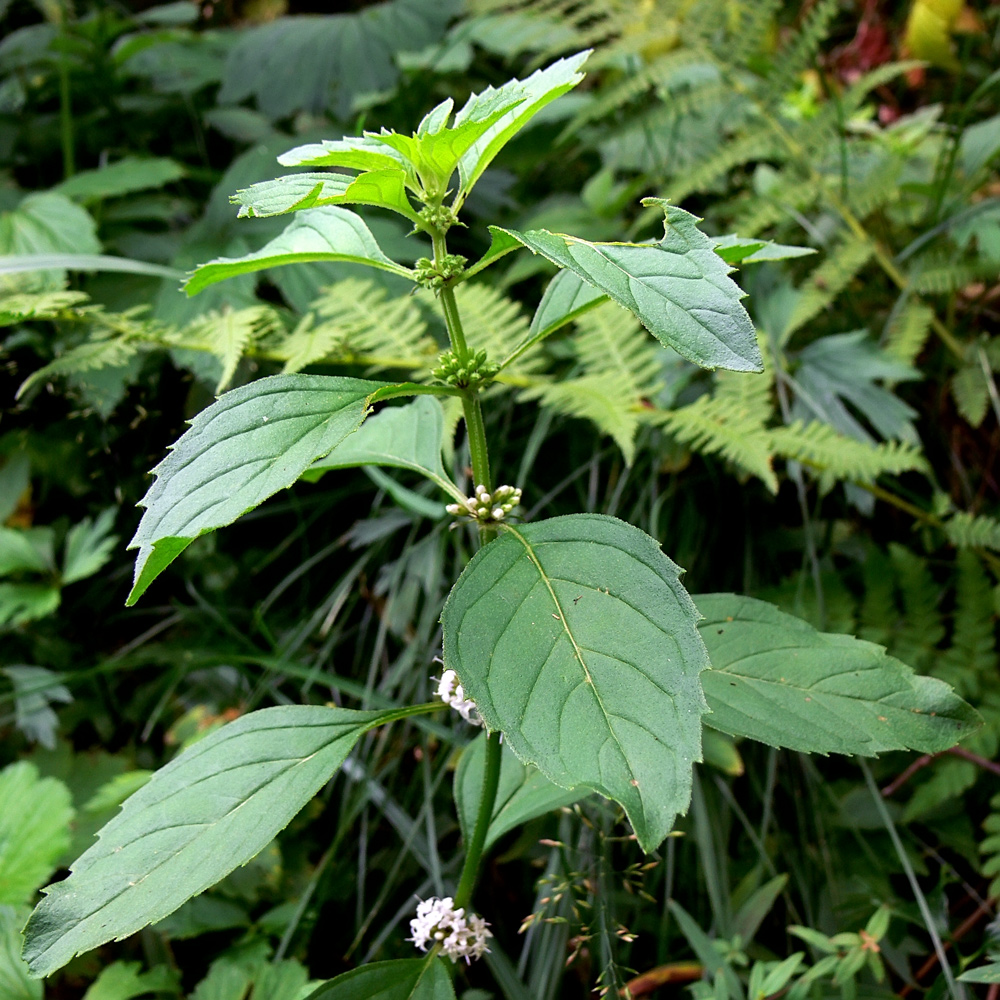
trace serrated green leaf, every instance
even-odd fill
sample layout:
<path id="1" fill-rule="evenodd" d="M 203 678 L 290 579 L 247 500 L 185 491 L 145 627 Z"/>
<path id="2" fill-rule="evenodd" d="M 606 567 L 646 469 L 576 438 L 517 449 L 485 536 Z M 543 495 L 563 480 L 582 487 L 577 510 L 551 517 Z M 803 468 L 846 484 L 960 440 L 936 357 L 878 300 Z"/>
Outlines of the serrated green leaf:
<path id="1" fill-rule="evenodd" d="M 456 1000 L 451 980 L 441 959 L 430 957 L 423 959 L 407 959 L 372 963 L 353 970 L 325 983 L 308 996 L 307 1000 Z"/>
<path id="2" fill-rule="evenodd" d="M 481 550 L 467 566 L 449 596 L 442 615 L 445 666 L 454 669 L 489 730 L 503 730 L 507 743 L 523 762 L 537 766 L 551 781 L 566 788 L 590 788 L 623 805 L 644 851 L 653 850 L 669 832 L 677 814 L 686 810 L 690 796 L 693 762 L 700 759 L 701 715 L 706 709 L 697 675 L 709 664 L 696 629 L 697 611 L 678 579 L 680 571 L 645 532 L 612 517 L 582 513 L 504 529 L 502 535 Z"/>
<path id="3" fill-rule="evenodd" d="M 747 736 L 770 745 L 808 752 L 856 754 L 870 757 L 889 750 L 911 749 L 934 754 L 952 746 L 979 726 L 979 715 L 940 680 L 915 674 L 908 666 L 888 655 L 883 647 L 845 635 L 819 632 L 807 623 L 763 601 L 732 594 L 697 595 L 696 604 L 705 618 L 698 626 L 714 668 L 702 674 L 703 689 L 711 710 L 705 723 L 733 735 Z"/>
<path id="4" fill-rule="evenodd" d="M 169 158 L 126 157 L 113 163 L 96 169 L 82 171 L 63 181 L 52 190 L 67 197 L 86 202 L 121 196 L 160 187 L 185 176 L 186 171 L 183 165 Z"/>
<path id="5" fill-rule="evenodd" d="M 373 171 L 402 168 L 406 165 L 406 158 L 390 147 L 368 136 L 358 137 L 345 137 L 340 140 L 326 140 L 296 147 L 276 158 L 281 166 L 328 166 L 365 171 Z"/>
<path id="6" fill-rule="evenodd" d="M 728 276 L 729 266 L 715 253 L 708 238 L 696 228 L 697 217 L 666 204 L 665 235 L 657 244 L 593 243 L 575 237 L 539 230 L 521 233 L 511 230 L 505 231 L 532 250 L 605 292 L 621 305 L 633 312 L 656 338 L 690 360 L 708 369 L 720 367 L 738 371 L 761 371 L 763 364 L 752 323 L 740 301 L 744 294 Z"/>
<path id="7" fill-rule="evenodd" d="M 510 102 L 515 102 L 490 124 L 459 160 L 460 190 L 455 204 L 460 204 L 501 148 L 540 111 L 548 104 L 577 85 L 585 75 L 577 71 L 590 54 L 588 50 L 560 60 L 522 80 L 512 79 L 498 89 L 490 87 L 478 94 L 473 94 L 455 117 L 456 130 L 468 123 L 481 122 L 495 116 L 496 110 Z"/>
<path id="8" fill-rule="evenodd" d="M 86 293 L 75 291 L 56 291 L 52 292 L 12 294 L 0 297 L 0 327 L 11 326 L 29 319 L 49 319 L 58 317 L 65 313 L 70 312 L 88 301 L 89 297 Z"/>
<path id="9" fill-rule="evenodd" d="M 84 995 L 83 1000 L 129 1000 L 154 993 L 170 992 L 175 993 L 179 990 L 179 973 L 163 965 L 159 965 L 143 973 L 139 962 L 117 961 L 104 968 Z"/>
<path id="10" fill-rule="evenodd" d="M 445 472 L 441 458 L 444 430 L 444 415 L 440 404 L 431 396 L 422 396 L 405 406 L 385 408 L 370 418 L 354 433 L 348 436 L 327 455 L 311 465 L 302 476 L 310 482 L 332 469 L 374 465 L 407 469 L 424 475 L 457 500 L 464 500 L 464 495 Z"/>
<path id="11" fill-rule="evenodd" d="M 0 996 L 5 1000 L 43 1000 L 44 988 L 42 982 L 31 977 L 27 966 L 20 956 L 22 940 L 20 930 L 23 925 L 27 911 L 7 905 L 0 905 Z"/>
<path id="12" fill-rule="evenodd" d="M 73 817 L 69 789 L 56 778 L 40 778 L 34 764 L 22 761 L 9 765 L 0 772 L 0 903 L 18 905 L 27 902 L 38 888 L 47 880 L 70 841 L 69 825 Z"/>
<path id="13" fill-rule="evenodd" d="M 395 263 L 382 252 L 368 227 L 355 213 L 333 206 L 311 209 L 295 218 L 281 235 L 272 240 L 259 250 L 239 258 L 219 258 L 197 267 L 184 286 L 189 295 L 194 295 L 210 285 L 237 275 L 300 262 L 337 261 L 367 265 L 409 278 L 413 275 L 409 269 Z"/>
<path id="14" fill-rule="evenodd" d="M 278 374 L 230 391 L 196 416 L 168 456 L 153 470 L 156 480 L 140 503 L 146 510 L 129 548 L 139 548 L 132 591 L 126 603 L 133 604 L 160 572 L 198 536 L 228 524 L 280 490 L 291 486 L 316 459 L 321 458 L 361 425 L 377 390 L 392 388 L 389 384 L 345 377 Z"/>
<path id="15" fill-rule="evenodd" d="M 72 865 L 69 878 L 50 887 L 26 926 L 25 958 L 34 975 L 49 975 L 76 955 L 114 939 L 120 939 L 163 917 L 258 854 L 318 791 L 343 761 L 359 737 L 370 728 L 427 709 L 423 707 L 362 712 L 319 706 L 284 706 L 252 712 L 212 733 L 175 758 L 126 801 L 121 811 L 100 832 L 98 841 Z"/>
<path id="16" fill-rule="evenodd" d="M 524 764 L 505 745 L 502 750 L 501 767 L 494 808 L 484 846 L 486 850 L 501 837 L 527 821 L 578 801 L 587 793 L 581 790 L 568 790 L 552 783 L 536 768 Z M 462 751 L 454 782 L 454 795 L 463 839 L 467 844 L 476 821 L 482 789 L 485 757 L 485 734 L 481 734 Z"/>
<path id="17" fill-rule="evenodd" d="M 116 512 L 115 508 L 108 508 L 95 519 L 86 518 L 71 527 L 67 533 L 64 548 L 62 573 L 61 577 L 63 585 L 79 581 L 96 573 L 106 564 L 117 544 L 119 538 L 112 533 Z"/>
<path id="18" fill-rule="evenodd" d="M 268 217 L 325 205 L 364 204 L 391 209 L 414 221 L 418 217 L 405 193 L 405 172 L 398 168 L 365 172 L 358 176 L 334 173 L 303 173 L 285 176 L 254 184 L 247 188 L 238 190 L 229 200 L 240 207 L 237 217 Z"/>
<path id="19" fill-rule="evenodd" d="M 42 192 L 26 196 L 12 212 L 0 213 L 0 291 L 24 291 L 35 292 L 62 288 L 65 277 L 65 267 L 47 260 L 44 265 L 40 260 L 30 269 L 35 272 L 31 277 L 15 278 L 11 276 L 29 269 L 16 267 L 18 262 L 29 256 L 71 254 L 100 254 L 101 247 L 96 235 L 96 223 L 86 211 L 63 195 L 51 192 Z"/>

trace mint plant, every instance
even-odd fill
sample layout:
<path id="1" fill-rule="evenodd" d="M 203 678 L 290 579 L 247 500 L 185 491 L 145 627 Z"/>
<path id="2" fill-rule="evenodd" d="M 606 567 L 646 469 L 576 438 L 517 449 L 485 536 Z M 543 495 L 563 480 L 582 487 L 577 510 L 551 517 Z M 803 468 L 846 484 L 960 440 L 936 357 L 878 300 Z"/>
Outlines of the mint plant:
<path id="1" fill-rule="evenodd" d="M 489 947 L 488 915 L 471 909 L 477 874 L 489 845 L 523 822 L 595 791 L 621 806 L 642 850 L 655 851 L 690 804 L 693 766 L 702 759 L 702 727 L 806 752 L 872 755 L 895 749 L 941 752 L 975 729 L 979 718 L 945 683 L 917 674 L 873 643 L 822 632 L 762 601 L 732 594 L 688 595 L 679 569 L 646 532 L 614 517 L 584 513 L 526 522 L 518 518 L 524 483 L 511 483 L 491 463 L 482 394 L 523 353 L 608 298 L 634 314 L 658 341 L 700 366 L 752 373 L 764 367 L 755 331 L 731 272 L 741 261 L 797 255 L 802 249 L 704 235 L 695 216 L 656 198 L 643 203 L 664 215 L 664 236 L 650 243 L 596 243 L 559 233 L 491 228 L 491 247 L 473 264 L 448 250 L 448 237 L 471 190 L 503 146 L 545 106 L 580 83 L 585 52 L 471 97 L 455 116 L 450 98 L 429 112 L 411 136 L 386 131 L 299 147 L 279 158 L 283 165 L 310 168 L 236 193 L 241 217 L 299 213 L 281 235 L 253 254 L 205 263 L 186 282 L 190 295 L 231 276 L 307 261 L 344 261 L 385 270 L 433 291 L 440 303 L 450 344 L 424 382 L 402 383 L 310 374 L 275 374 L 226 393 L 199 414 L 158 467 L 132 547 L 139 549 L 129 606 L 195 538 L 231 523 L 300 478 L 366 465 L 403 468 L 423 475 L 447 495 L 440 515 L 471 527 L 480 544 L 444 604 L 440 701 L 377 711 L 295 704 L 252 711 L 182 752 L 129 799 L 64 881 L 50 887 L 27 925 L 25 955 L 34 975 L 47 975 L 80 953 L 157 921 L 255 856 L 326 783 L 368 729 L 450 706 L 485 729 L 464 752 L 454 786 L 464 845 L 463 867 L 452 896 L 416 904 L 410 938 L 421 957 L 370 964 L 326 982 L 311 995 L 326 1000 L 379 996 L 431 1000 L 453 998 L 453 963 L 478 957 Z M 558 266 L 525 339 L 491 358 L 465 329 L 455 290 L 506 255 L 526 248 Z M 396 212 L 432 241 L 433 255 L 408 268 L 387 257 L 360 216 L 343 205 L 371 206 Z M 455 483 L 442 462 L 446 398 L 461 402 L 472 483 Z M 408 396 L 406 405 L 375 407 Z"/>

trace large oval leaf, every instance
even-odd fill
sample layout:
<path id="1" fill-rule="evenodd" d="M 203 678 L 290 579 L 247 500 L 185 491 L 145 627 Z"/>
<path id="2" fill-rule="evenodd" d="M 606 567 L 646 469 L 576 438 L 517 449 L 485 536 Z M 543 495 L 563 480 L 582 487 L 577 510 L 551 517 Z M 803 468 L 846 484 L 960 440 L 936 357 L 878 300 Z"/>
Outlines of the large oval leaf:
<path id="1" fill-rule="evenodd" d="M 714 250 L 712 242 L 697 227 L 698 218 L 674 206 L 659 203 L 666 213 L 664 237 L 658 242 L 645 244 L 621 243 L 594 243 L 572 236 L 540 230 L 524 232 L 502 231 L 606 294 L 633 313 L 656 338 L 691 361 L 708 369 L 721 368 L 746 372 L 762 370 L 762 361 L 752 321 L 741 303 L 744 292 L 727 276 L 731 269 Z"/>
<path id="2" fill-rule="evenodd" d="M 698 612 L 679 580 L 680 570 L 644 532 L 616 518 L 582 513 L 507 529 L 474 557 L 452 590 L 443 612 L 445 666 L 455 670 L 490 730 L 503 730 L 508 745 L 524 762 L 536 765 L 550 780 L 566 788 L 591 788 L 623 805 L 644 851 L 653 850 L 669 832 L 677 813 L 685 811 L 690 798 L 692 762 L 700 759 L 701 715 L 707 710 L 697 675 L 710 664 L 696 627 Z"/>
<path id="3" fill-rule="evenodd" d="M 258 854 L 330 778 L 363 732 L 374 726 L 426 710 L 428 706 L 365 712 L 315 706 L 283 706 L 250 713 L 204 738 L 157 772 L 145 786 L 127 799 L 120 813 L 100 831 L 98 841 L 75 862 L 67 879 L 50 887 L 27 925 L 24 955 L 33 975 L 46 976 L 78 954 L 114 939 L 122 938 L 163 917 Z"/>
<path id="4" fill-rule="evenodd" d="M 363 264 L 411 278 L 413 272 L 393 261 L 383 253 L 373 235 L 361 218 L 351 211 L 329 205 L 301 212 L 282 233 L 259 250 L 239 258 L 219 258 L 198 267 L 184 286 L 189 295 L 194 295 L 210 285 L 237 275 L 300 262 L 335 261 Z"/>
<path id="5" fill-rule="evenodd" d="M 891 750 L 912 749 L 927 753 L 944 751 L 975 730 L 981 722 L 977 713 L 941 680 L 915 674 L 907 665 L 888 655 L 883 647 L 846 635 L 817 632 L 811 625 L 765 602 L 733 594 L 698 595 L 696 605 L 706 619 L 699 626 L 714 668 L 701 676 L 711 713 L 705 723 L 731 735 L 746 736 L 770 745 L 808 752 L 872 755 Z"/>
<path id="6" fill-rule="evenodd" d="M 435 957 L 386 961 L 363 966 L 330 980 L 312 992 L 306 1000 L 454 1000 L 455 995 L 451 980 L 442 960 Z"/>
<path id="7" fill-rule="evenodd" d="M 584 789 L 573 790 L 554 785 L 537 768 L 524 764 L 505 745 L 502 752 L 500 773 L 493 812 L 483 849 L 488 848 L 506 833 L 527 821 L 579 800 L 587 793 Z M 454 795 L 463 838 L 467 842 L 472 833 L 477 816 L 483 783 L 485 760 L 485 733 L 481 733 L 462 753 L 454 780 Z"/>
<path id="8" fill-rule="evenodd" d="M 126 603 L 133 604 L 160 572 L 197 537 L 233 521 L 275 493 L 292 485 L 312 462 L 330 452 L 344 438 L 359 427 L 376 392 L 389 384 L 352 378 L 293 374 L 268 377 L 226 393 L 196 416 L 165 460 L 153 470 L 156 480 L 139 505 L 147 508 L 129 548 L 139 548 L 133 587 Z"/>

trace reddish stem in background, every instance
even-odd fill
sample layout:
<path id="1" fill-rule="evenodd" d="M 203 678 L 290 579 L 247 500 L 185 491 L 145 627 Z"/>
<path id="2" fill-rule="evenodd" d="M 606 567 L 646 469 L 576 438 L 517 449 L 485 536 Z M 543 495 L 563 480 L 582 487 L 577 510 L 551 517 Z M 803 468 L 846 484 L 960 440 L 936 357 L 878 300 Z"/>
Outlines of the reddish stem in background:
<path id="1" fill-rule="evenodd" d="M 882 796 L 886 798 L 891 796 L 917 772 L 945 754 L 959 757 L 977 765 L 977 766 L 994 774 L 1000 776 L 1000 764 L 985 758 L 961 747 L 957 746 L 937 754 L 925 754 L 914 761 L 891 782 L 881 790 Z"/>

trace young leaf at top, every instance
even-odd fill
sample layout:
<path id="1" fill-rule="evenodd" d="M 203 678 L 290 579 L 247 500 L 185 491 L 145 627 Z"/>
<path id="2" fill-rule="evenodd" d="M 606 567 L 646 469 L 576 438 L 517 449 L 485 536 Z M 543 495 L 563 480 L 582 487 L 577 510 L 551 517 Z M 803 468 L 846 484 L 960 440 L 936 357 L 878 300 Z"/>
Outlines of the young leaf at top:
<path id="1" fill-rule="evenodd" d="M 316 482 L 323 473 L 332 469 L 372 465 L 402 468 L 417 472 L 425 476 L 458 501 L 464 500 L 464 494 L 449 478 L 443 466 L 441 456 L 444 428 L 444 416 L 440 403 L 430 396 L 421 396 L 405 406 L 385 408 L 369 419 L 354 433 L 348 436 L 326 456 L 318 460 L 303 473 L 303 479 Z"/>
<path id="2" fill-rule="evenodd" d="M 289 175 L 253 184 L 248 188 L 239 190 L 229 200 L 240 205 L 238 217 L 268 217 L 325 205 L 362 204 L 389 209 L 415 222 L 418 217 L 407 197 L 405 188 L 406 174 L 401 168 L 365 172 L 358 176 L 336 173 L 304 173 Z"/>
<path id="3" fill-rule="evenodd" d="M 503 114 L 495 118 L 458 161 L 460 187 L 455 203 L 456 210 L 464 201 L 465 197 L 500 150 L 527 122 L 552 101 L 575 87 L 583 78 L 584 74 L 577 72 L 591 53 L 587 50 L 557 61 L 546 68 L 538 70 L 524 80 L 512 79 L 498 89 L 490 87 L 478 94 L 473 94 L 455 117 L 455 131 L 468 124 L 486 121 L 495 115 L 498 108 L 509 105 Z"/>
<path id="4" fill-rule="evenodd" d="M 540 230 L 524 232 L 505 230 L 506 234 L 597 288 L 634 313 L 656 338 L 693 362 L 711 370 L 719 367 L 737 371 L 761 371 L 763 365 L 752 321 L 741 303 L 744 292 L 727 276 L 731 269 L 714 250 L 711 241 L 696 226 L 698 218 L 676 207 L 657 201 L 666 214 L 664 238 L 654 244 L 593 243 L 571 236 Z"/>
<path id="5" fill-rule="evenodd" d="M 184 286 L 189 295 L 194 295 L 210 285 L 237 275 L 300 262 L 325 261 L 340 261 L 368 265 L 413 279 L 412 271 L 394 262 L 381 251 L 376 240 L 362 219 L 351 211 L 330 205 L 313 209 L 293 220 L 284 232 L 259 250 L 239 258 L 219 258 L 197 267 Z"/>
<path id="6" fill-rule="evenodd" d="M 153 470 L 156 480 L 140 503 L 146 510 L 129 548 L 138 548 L 134 584 L 126 604 L 132 605 L 151 583 L 196 537 L 231 523 L 281 489 L 291 486 L 316 459 L 321 458 L 360 426 L 377 392 L 389 384 L 345 377 L 298 375 L 274 375 L 228 392 L 196 416 L 167 457 Z"/>
<path id="7" fill-rule="evenodd" d="M 652 851 L 669 832 L 678 813 L 686 811 L 690 797 L 693 761 L 700 760 L 701 715 L 707 710 L 698 676 L 710 664 L 696 627 L 698 612 L 679 580 L 680 570 L 643 531 L 612 517 L 582 513 L 504 529 L 502 535 L 477 553 L 452 589 L 442 614 L 445 666 L 454 669 L 490 731 L 502 730 L 508 747 L 559 786 L 595 790 L 623 805 L 643 850 Z"/>
<path id="8" fill-rule="evenodd" d="M 584 789 L 568 790 L 553 784 L 536 768 L 524 764 L 505 745 L 502 750 L 501 766 L 494 808 L 484 846 L 484 851 L 506 833 L 532 819 L 577 801 L 587 793 Z M 463 750 L 454 778 L 454 795 L 463 838 L 467 843 L 476 822 L 483 782 L 486 734 L 482 733 Z"/>
<path id="9" fill-rule="evenodd" d="M 375 726 L 427 710 L 427 706 L 377 711 L 356 711 L 318 706 L 281 706 L 250 713 L 205 737 L 155 773 L 149 782 L 127 800 L 118 814 L 100 831 L 97 842 L 72 865 L 70 878 L 49 887 L 26 927 L 25 959 L 35 976 L 48 975 L 82 952 L 126 936 L 163 917 L 258 854 L 331 777 L 363 733 Z"/>
<path id="10" fill-rule="evenodd" d="M 705 719 L 706 724 L 732 735 L 745 736 L 773 746 L 808 752 L 876 755 L 884 751 L 910 749 L 926 753 L 942 752 L 973 732 L 982 723 L 977 713 L 941 680 L 917 674 L 878 645 L 846 635 L 819 632 L 809 624 L 765 602 L 729 593 L 696 596 L 697 608 L 706 618 L 698 625 L 713 666 L 700 677 L 711 712 Z"/>
<path id="11" fill-rule="evenodd" d="M 441 958 L 431 956 L 420 959 L 409 959 L 378 962 L 362 966 L 326 982 L 309 995 L 305 1000 L 455 1000 L 455 994 L 451 979 Z"/>

